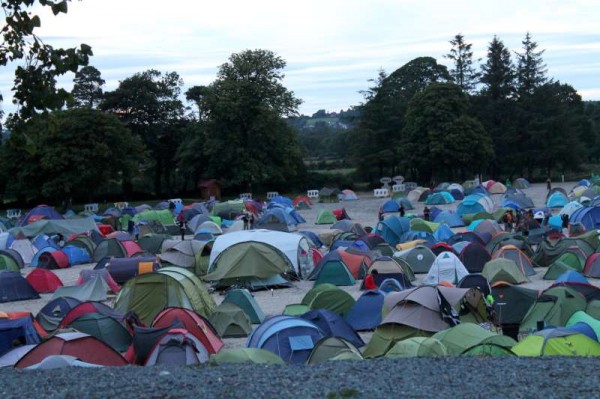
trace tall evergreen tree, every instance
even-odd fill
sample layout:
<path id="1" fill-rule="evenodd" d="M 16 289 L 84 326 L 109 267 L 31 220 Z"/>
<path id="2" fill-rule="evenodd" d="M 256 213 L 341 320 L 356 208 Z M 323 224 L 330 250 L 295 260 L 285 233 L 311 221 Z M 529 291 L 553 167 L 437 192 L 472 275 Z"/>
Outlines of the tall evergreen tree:
<path id="1" fill-rule="evenodd" d="M 522 43 L 523 45 L 523 53 L 516 53 L 517 57 L 517 91 L 520 97 L 531 95 L 534 91 L 549 80 L 546 78 L 547 68 L 543 60 L 542 56 L 545 50 L 536 51 L 538 44 L 532 40 L 531 34 L 528 31 Z"/>
<path id="2" fill-rule="evenodd" d="M 514 93 L 515 89 L 514 85 L 515 75 L 515 71 L 511 59 L 509 50 L 505 46 L 503 42 L 494 36 L 493 40 L 489 43 L 486 63 L 482 65 L 481 82 L 484 86 L 482 90 L 483 95 L 495 100 L 510 98 Z"/>
<path id="3" fill-rule="evenodd" d="M 449 71 L 455 84 L 462 88 L 465 92 L 470 93 L 474 91 L 481 75 L 474 66 L 472 47 L 472 43 L 465 43 L 463 34 L 458 34 L 449 42 L 452 46 L 450 52 L 443 57 L 449 59 L 453 62 L 454 68 Z"/>
<path id="4" fill-rule="evenodd" d="M 102 87 L 105 83 L 105 79 L 102 79 L 100 71 L 96 68 L 92 66 L 85 66 L 75 74 L 73 91 L 71 93 L 73 97 L 73 103 L 69 105 L 71 108 L 76 107 L 96 108 L 102 99 L 103 93 Z"/>

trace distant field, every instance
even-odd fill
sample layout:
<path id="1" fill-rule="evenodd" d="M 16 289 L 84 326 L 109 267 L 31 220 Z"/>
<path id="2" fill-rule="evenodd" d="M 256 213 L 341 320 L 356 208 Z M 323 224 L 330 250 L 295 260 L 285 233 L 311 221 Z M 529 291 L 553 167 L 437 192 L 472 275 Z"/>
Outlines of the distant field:
<path id="1" fill-rule="evenodd" d="M 353 168 L 340 168 L 336 169 L 320 169 L 312 170 L 312 172 L 323 174 L 336 174 L 347 175 L 352 173 L 357 169 Z"/>

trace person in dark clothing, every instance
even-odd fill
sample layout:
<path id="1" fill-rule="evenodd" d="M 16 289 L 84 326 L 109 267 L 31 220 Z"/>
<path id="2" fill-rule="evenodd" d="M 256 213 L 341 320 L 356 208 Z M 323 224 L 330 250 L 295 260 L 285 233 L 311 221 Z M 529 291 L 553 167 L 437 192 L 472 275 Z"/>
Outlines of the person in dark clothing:
<path id="1" fill-rule="evenodd" d="M 243 226 L 243 230 L 249 230 L 249 216 L 247 212 L 243 212 L 242 216 Z"/>
<path id="2" fill-rule="evenodd" d="M 551 180 L 549 176 L 546 181 L 547 190 L 550 191 L 551 189 Z"/>
<path id="3" fill-rule="evenodd" d="M 425 222 L 426 221 L 430 221 L 430 210 L 426 205 L 423 212 Z"/>
<path id="4" fill-rule="evenodd" d="M 135 224 L 133 220 L 129 220 L 128 222 L 127 231 L 130 235 L 133 235 L 134 233 L 134 224 Z"/>
<path id="5" fill-rule="evenodd" d="M 378 211 L 378 219 L 379 221 L 383 221 L 384 219 L 384 214 L 382 208 L 380 207 Z"/>
<path id="6" fill-rule="evenodd" d="M 403 204 L 401 204 L 399 210 L 400 216 L 403 217 L 405 216 L 405 209 Z"/>
<path id="7" fill-rule="evenodd" d="M 569 215 L 567 214 L 563 214 L 562 216 L 561 214 L 562 228 L 568 228 L 569 220 Z"/>
<path id="8" fill-rule="evenodd" d="M 185 238 L 185 234 L 186 224 L 185 218 L 183 214 L 183 212 L 180 212 L 177 218 L 178 223 L 180 230 L 181 238 L 182 242 Z"/>

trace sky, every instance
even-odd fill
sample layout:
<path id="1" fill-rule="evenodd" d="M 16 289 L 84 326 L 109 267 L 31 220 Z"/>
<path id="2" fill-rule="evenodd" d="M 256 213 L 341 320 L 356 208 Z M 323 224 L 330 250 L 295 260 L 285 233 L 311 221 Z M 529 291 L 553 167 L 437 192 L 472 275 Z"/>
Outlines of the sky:
<path id="1" fill-rule="evenodd" d="M 463 34 L 466 42 L 472 43 L 475 58 L 484 63 L 488 45 L 495 34 L 509 49 L 519 52 L 526 32 L 530 32 L 539 49 L 545 50 L 543 57 L 548 69 L 548 76 L 573 86 L 585 100 L 600 100 L 600 5 L 597 0 L 399 0 L 277 0 L 203 0 L 84 0 L 69 2 L 69 13 L 56 16 L 38 7 L 35 11 L 40 15 L 42 26 L 36 33 L 47 43 L 55 47 L 72 47 L 84 43 L 91 46 L 94 54 L 89 63 L 98 68 L 106 82 L 105 91 L 115 90 L 121 80 L 149 69 L 178 73 L 184 81 L 184 91 L 195 85 L 207 85 L 214 81 L 219 67 L 233 54 L 249 49 L 265 49 L 273 51 L 287 62 L 283 84 L 303 101 L 299 111 L 308 116 L 321 109 L 332 112 L 360 104 L 364 100 L 360 92 L 369 88 L 381 69 L 389 74 L 416 57 L 429 56 L 450 67 L 449 60 L 442 58 L 451 48 L 449 41 L 458 33 Z M 14 111 L 10 89 L 14 78 L 14 66 L 0 67 L 0 91 L 4 98 L 2 108 L 7 114 Z M 59 85 L 71 90 L 73 75 L 67 75 L 59 80 Z"/>

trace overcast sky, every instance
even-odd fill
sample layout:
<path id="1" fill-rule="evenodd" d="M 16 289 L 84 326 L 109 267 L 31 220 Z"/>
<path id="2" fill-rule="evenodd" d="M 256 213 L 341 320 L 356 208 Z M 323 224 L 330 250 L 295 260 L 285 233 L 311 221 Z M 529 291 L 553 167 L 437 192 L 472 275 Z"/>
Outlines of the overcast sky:
<path id="1" fill-rule="evenodd" d="M 476 57 L 485 59 L 488 44 L 495 34 L 512 50 L 519 51 L 524 34 L 529 31 L 544 53 L 549 76 L 575 87 L 585 100 L 600 100 L 600 4 L 598 0 L 462 0 L 300 0 L 222 0 L 218 1 L 172 0 L 85 0 L 70 2 L 68 14 L 54 17 L 50 12 L 41 12 L 42 26 L 39 32 L 46 42 L 56 47 L 75 46 L 83 42 L 93 47 L 94 56 L 89 63 L 100 70 L 106 82 L 105 90 L 114 90 L 123 79 L 148 69 L 156 69 L 162 72 L 175 71 L 184 79 L 185 89 L 195 85 L 208 85 L 215 79 L 218 66 L 226 62 L 231 54 L 248 49 L 269 49 L 287 61 L 284 85 L 302 100 L 301 113 L 309 115 L 320 109 L 336 112 L 362 102 L 360 91 L 368 88 L 380 69 L 390 73 L 416 57 L 432 56 L 442 63 L 449 64 L 442 56 L 450 50 L 449 40 L 461 32 L 472 45 Z M 0 69 L 0 91 L 4 97 L 3 110 L 13 112 L 10 90 L 15 70 L 8 68 Z M 72 88 L 72 75 L 60 81 L 68 89 Z"/>

